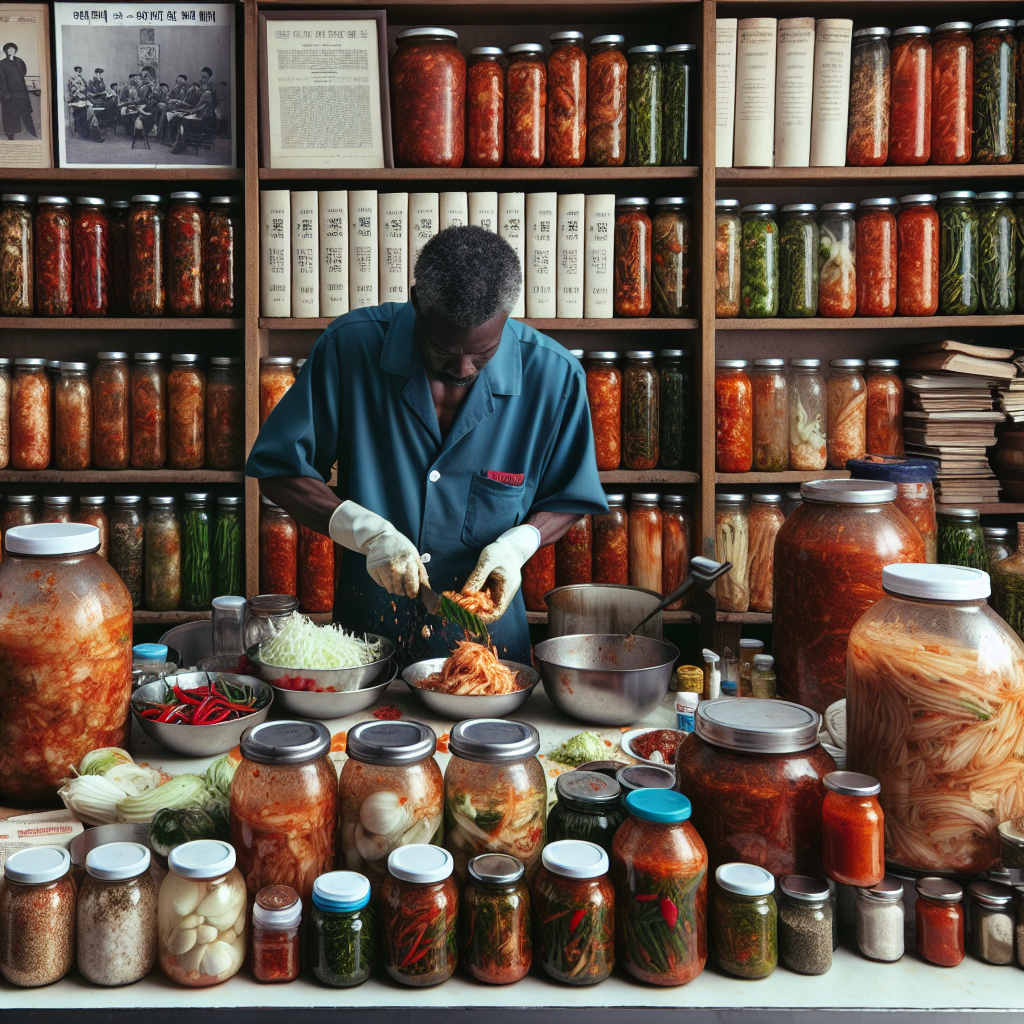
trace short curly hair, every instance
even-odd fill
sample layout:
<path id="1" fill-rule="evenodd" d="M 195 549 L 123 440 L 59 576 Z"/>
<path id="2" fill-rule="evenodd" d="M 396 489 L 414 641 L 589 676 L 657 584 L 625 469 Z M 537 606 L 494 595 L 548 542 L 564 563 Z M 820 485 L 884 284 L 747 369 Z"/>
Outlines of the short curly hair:
<path id="1" fill-rule="evenodd" d="M 442 231 L 431 239 L 421 251 L 415 265 L 415 280 L 418 304 L 421 309 L 438 314 L 456 326 L 474 329 L 504 310 L 507 314 L 515 305 L 522 287 L 522 269 L 516 251 L 497 234 L 477 226 L 453 226 Z"/>

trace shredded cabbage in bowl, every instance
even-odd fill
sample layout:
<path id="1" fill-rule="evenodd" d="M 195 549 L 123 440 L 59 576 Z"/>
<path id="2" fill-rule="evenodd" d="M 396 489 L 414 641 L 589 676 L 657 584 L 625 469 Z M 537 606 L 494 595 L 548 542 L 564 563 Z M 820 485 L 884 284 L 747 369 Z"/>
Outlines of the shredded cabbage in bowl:
<path id="1" fill-rule="evenodd" d="M 293 612 L 281 630 L 274 638 L 260 646 L 259 657 L 264 664 L 277 668 L 334 670 L 364 666 L 380 659 L 384 650 L 381 642 L 368 643 L 348 633 L 335 624 L 318 625 L 299 613 Z"/>

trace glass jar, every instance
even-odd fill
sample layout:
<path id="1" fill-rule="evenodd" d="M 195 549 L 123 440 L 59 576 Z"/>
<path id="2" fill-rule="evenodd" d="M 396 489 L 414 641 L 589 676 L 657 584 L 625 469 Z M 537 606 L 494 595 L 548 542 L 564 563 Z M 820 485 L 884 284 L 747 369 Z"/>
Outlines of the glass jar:
<path id="1" fill-rule="evenodd" d="M 1024 523 L 1017 523 L 1017 549 L 997 561 L 993 561 L 988 528 L 983 530 L 989 562 L 989 571 L 991 576 L 992 598 L 990 602 L 995 610 L 1019 636 L 1024 636 Z"/>
<path id="2" fill-rule="evenodd" d="M 212 196 L 209 201 L 209 210 L 206 217 L 206 232 L 203 255 L 203 282 L 206 313 L 211 316 L 232 317 L 240 315 L 242 307 L 242 290 L 241 285 L 244 261 L 243 223 L 239 196 Z"/>
<path id="3" fill-rule="evenodd" d="M 131 842 L 112 842 L 90 849 L 86 859 L 86 876 L 79 889 L 77 903 L 77 962 L 79 970 L 87 980 L 97 985 L 118 986 L 134 983 L 147 975 L 157 961 L 157 924 L 158 884 L 150 872 L 151 853 L 147 846 Z"/>
<path id="4" fill-rule="evenodd" d="M 37 522 L 37 509 L 39 498 L 34 495 L 8 495 L 2 521 L 2 531 L 0 531 L 0 548 L 2 548 L 3 537 L 9 529 L 15 526 L 31 525 Z"/>
<path id="5" fill-rule="evenodd" d="M 221 495 L 217 500 L 217 518 L 214 531 L 212 548 L 214 592 L 217 596 L 233 595 L 243 597 L 245 592 L 244 573 L 243 527 L 241 511 L 242 501 L 241 497 Z"/>
<path id="6" fill-rule="evenodd" d="M 1019 542 L 1016 537 L 1013 537 L 1011 529 L 1006 527 L 992 527 L 984 526 L 982 530 L 988 558 L 990 575 L 993 573 L 996 563 L 1012 555 L 1016 549 L 1015 545 L 1019 546 Z M 996 590 L 996 581 L 992 580 L 993 589 Z"/>
<path id="7" fill-rule="evenodd" d="M 507 71 L 506 163 L 513 167 L 540 167 L 545 162 L 545 114 L 547 87 L 547 74 L 542 45 L 535 43 L 519 43 L 509 47 L 509 63 Z"/>
<path id="8" fill-rule="evenodd" d="M 634 492 L 631 497 L 631 505 L 629 515 L 629 582 L 631 586 L 648 590 L 658 594 L 662 593 L 663 543 L 663 521 L 659 505 L 660 495 L 656 493 Z"/>
<path id="9" fill-rule="evenodd" d="M 46 371 L 45 358 L 15 358 L 10 395 L 10 468 L 17 470 L 37 470 L 46 469 L 50 461 L 52 424 L 51 419 L 51 383 Z"/>
<path id="10" fill-rule="evenodd" d="M 892 36 L 891 69 L 891 102 L 889 158 L 891 163 L 898 165 L 919 165 L 928 163 L 931 153 L 932 119 L 932 50 L 930 40 L 931 29 L 917 24 L 896 29 Z"/>
<path id="11" fill-rule="evenodd" d="M 173 611 L 179 607 L 181 595 L 181 527 L 177 516 L 174 497 L 150 496 L 145 528 L 145 572 L 144 607 L 151 611 Z"/>
<path id="12" fill-rule="evenodd" d="M 36 313 L 41 316 L 71 316 L 73 308 L 72 279 L 72 239 L 70 199 L 62 196 L 39 196 L 34 228 L 34 267 Z M 7 236 L 6 213 L 0 208 L 0 230 Z M 5 259 L 4 277 L 8 279 L 7 271 L 11 270 Z M 27 315 L 6 313 L 3 315 Z"/>
<path id="13" fill-rule="evenodd" d="M 838 771 L 825 776 L 824 782 L 827 792 L 823 806 L 823 862 L 825 874 L 836 883 L 869 889 L 880 882 L 885 875 L 884 852 L 883 812 L 876 798 L 882 787 L 876 778 L 854 772 Z"/>
<path id="14" fill-rule="evenodd" d="M 622 375 L 622 462 L 627 469 L 640 470 L 649 470 L 657 467 L 660 454 L 660 424 L 659 409 L 660 387 L 659 374 L 653 363 L 655 356 L 653 351 L 627 351 L 625 369 Z"/>
<path id="15" fill-rule="evenodd" d="M 397 50 L 392 58 L 391 81 L 395 118 L 394 133 L 396 162 L 403 167 L 461 167 L 464 154 L 466 63 L 457 46 L 458 34 L 450 29 L 425 27 L 405 29 L 396 36 Z"/>
<path id="16" fill-rule="evenodd" d="M 940 239 L 939 217 L 935 209 L 936 194 L 919 194 L 901 197 L 897 215 L 898 258 L 897 314 L 901 316 L 930 316 L 936 313 L 939 305 Z"/>
<path id="17" fill-rule="evenodd" d="M 967 315 L 975 313 L 978 307 L 979 243 L 979 215 L 975 203 L 977 193 L 965 190 L 939 193 L 940 239 L 939 243 L 940 263 L 939 310 L 942 315 Z"/>
<path id="18" fill-rule="evenodd" d="M 299 530 L 298 574 L 298 594 L 301 611 L 309 613 L 323 613 L 332 611 L 334 598 L 334 544 L 330 537 L 310 529 L 300 523 Z"/>
<path id="19" fill-rule="evenodd" d="M 936 27 L 932 59 L 932 115 L 931 162 L 938 165 L 967 164 L 971 158 L 973 51 L 970 22 L 947 22 Z"/>
<path id="20" fill-rule="evenodd" d="M 108 219 L 109 315 L 120 317 L 128 316 L 129 311 L 129 245 L 128 236 L 129 202 L 125 200 L 115 200 L 109 204 Z"/>
<path id="21" fill-rule="evenodd" d="M 586 515 L 577 519 L 555 543 L 556 575 L 556 586 L 587 584 L 592 581 L 592 516 Z"/>
<path id="22" fill-rule="evenodd" d="M 110 470 L 127 469 L 130 463 L 130 372 L 127 352 L 100 352 L 97 357 L 98 361 L 92 376 L 93 421 L 92 426 L 92 461 L 97 469 Z"/>
<path id="23" fill-rule="evenodd" d="M 260 594 L 249 599 L 243 627 L 244 648 L 247 650 L 254 645 L 265 643 L 277 635 L 293 612 L 297 611 L 298 603 L 296 597 L 284 594 Z"/>
<path id="24" fill-rule="evenodd" d="M 631 792 L 644 789 L 663 789 L 670 790 L 675 787 L 675 776 L 672 768 L 649 764 L 638 763 L 616 768 L 613 776 L 620 786 L 622 808 L 626 808 L 626 799 Z M 588 770 L 586 763 L 581 770 Z M 613 765 L 622 762 L 609 762 Z"/>
<path id="25" fill-rule="evenodd" d="M 659 390 L 660 458 L 662 466 L 669 469 L 679 469 L 693 459 L 693 448 L 691 435 L 692 423 L 692 385 L 689 369 L 690 352 L 683 349 L 663 349 L 658 351 L 659 369 Z"/>
<path id="26" fill-rule="evenodd" d="M 587 394 L 594 437 L 597 468 L 601 471 L 618 470 L 621 460 L 621 436 L 622 374 L 615 365 L 620 353 L 613 351 L 595 351 L 588 354 L 586 365 L 586 378 Z"/>
<path id="27" fill-rule="evenodd" d="M 72 226 L 73 280 L 73 300 L 74 314 L 80 317 L 103 316 L 107 315 L 108 299 L 108 223 L 106 213 L 106 201 L 100 198 L 80 196 L 76 198 Z"/>
<path id="28" fill-rule="evenodd" d="M 693 980 L 704 968 L 707 958 L 707 885 L 708 857 L 705 845 L 691 820 L 691 800 L 672 790 L 644 789 L 628 793 L 625 800 L 628 816 L 613 839 L 612 870 L 615 883 L 621 960 L 627 971 L 640 981 L 662 986 L 681 985 Z"/>
<path id="29" fill-rule="evenodd" d="M 1020 268 L 1017 274 L 1017 303 L 1016 308 L 1018 313 L 1024 312 L 1024 192 L 1016 192 L 1015 197 L 1014 215 L 1017 228 L 1016 237 L 1016 266 Z M 1024 45 L 1021 46 L 1021 53 L 1019 79 L 1021 96 L 1019 105 L 1021 122 L 1019 134 L 1021 138 L 1020 146 L 1024 151 Z M 1024 152 L 1022 152 L 1020 162 L 1024 163 Z"/>
<path id="30" fill-rule="evenodd" d="M 696 162 L 691 133 L 691 110 L 695 105 L 697 47 L 693 44 L 681 43 L 671 45 L 665 49 L 662 65 L 664 78 L 662 101 L 662 164 L 669 166 L 687 166 Z"/>
<path id="31" fill-rule="evenodd" d="M 937 510 L 938 541 L 937 546 L 937 561 L 942 564 L 971 567 L 987 572 L 989 567 L 984 537 L 981 531 L 980 515 L 976 510 L 968 508 L 952 508 L 945 506 Z"/>
<path id="32" fill-rule="evenodd" d="M 627 100 L 629 115 L 627 125 L 628 140 L 627 149 L 629 166 L 658 166 L 662 163 L 663 47 L 655 45 L 632 46 L 628 51 Z"/>
<path id="33" fill-rule="evenodd" d="M 296 375 L 293 357 L 269 356 L 260 358 L 260 425 L 261 429 L 267 418 L 295 381 Z"/>
<path id="34" fill-rule="evenodd" d="M 80 496 L 79 501 L 79 510 L 73 521 L 81 524 L 95 526 L 99 532 L 99 545 L 97 553 L 104 561 L 109 560 L 109 527 L 108 518 L 105 510 L 106 498 L 102 496 Z"/>
<path id="35" fill-rule="evenodd" d="M 959 884 L 949 879 L 934 877 L 918 879 L 916 885 L 917 899 L 915 905 L 917 951 L 926 961 L 941 966 L 953 967 L 961 963 L 965 955 L 964 924 L 964 914 L 961 902 L 963 891 Z"/>
<path id="36" fill-rule="evenodd" d="M 39 523 L 48 524 L 67 524 L 71 522 L 71 510 L 72 500 L 71 496 L 55 495 L 48 495 L 43 497 L 43 511 Z"/>
<path id="37" fill-rule="evenodd" d="M 861 458 L 867 451 L 867 388 L 863 374 L 865 361 L 857 359 L 832 359 L 829 364 L 831 372 L 827 382 L 828 421 L 827 428 L 828 466 L 834 469 L 845 469 L 847 460 Z"/>
<path id="38" fill-rule="evenodd" d="M 283 594 L 298 597 L 297 561 L 298 557 L 298 525 L 290 515 L 263 495 L 261 499 L 260 536 L 260 591 L 269 594 Z"/>
<path id="39" fill-rule="evenodd" d="M 378 922 L 374 909 L 370 906 L 371 888 L 367 877 L 351 871 L 332 871 L 319 876 L 313 883 L 310 925 L 312 951 L 310 959 L 313 972 L 320 981 L 332 987 L 353 987 L 366 981 L 373 973 L 376 958 Z"/>
<path id="40" fill-rule="evenodd" d="M 819 234 L 815 216 L 817 208 L 814 204 L 802 203 L 782 206 L 778 232 L 779 292 L 778 315 L 786 317 L 812 317 L 817 313 L 819 282 Z"/>
<path id="41" fill-rule="evenodd" d="M 852 317 L 857 310 L 856 239 L 855 202 L 823 203 L 818 221 L 818 298 L 817 311 L 819 316 L 834 318 Z"/>
<path id="42" fill-rule="evenodd" d="M 833 949 L 833 908 L 828 884 L 814 877 L 793 874 L 782 877 L 779 884 L 780 894 L 778 906 L 778 933 L 779 959 L 790 970 L 807 975 L 825 974 L 832 967 Z"/>
<path id="43" fill-rule="evenodd" d="M 641 197 L 617 199 L 614 235 L 614 312 L 616 316 L 631 317 L 647 317 L 652 308 L 651 272 L 652 268 L 652 225 L 648 212 L 649 200 Z"/>
<path id="44" fill-rule="evenodd" d="M 192 317 L 201 316 L 204 311 L 203 250 L 205 227 L 205 214 L 200 204 L 202 197 L 197 191 L 171 192 L 166 222 L 167 244 L 167 312 L 173 316 Z"/>
<path id="45" fill-rule="evenodd" d="M 984 313 L 991 315 L 1007 315 L 1013 312 L 1016 296 L 1016 250 L 1014 242 L 1015 220 L 1010 204 L 1014 193 L 999 191 L 978 193 L 979 223 L 979 290 L 981 307 Z"/>
<path id="46" fill-rule="evenodd" d="M 28 847 L 12 852 L 6 859 L 3 879 L 0 885 L 0 970 L 7 982 L 18 987 L 37 987 L 54 983 L 66 975 L 74 965 L 76 949 L 76 886 L 70 872 L 71 860 L 67 850 L 55 847 Z"/>
<path id="47" fill-rule="evenodd" d="M 553 544 L 542 545 L 525 564 L 522 571 L 522 591 L 526 610 L 544 612 L 548 609 L 543 596 L 555 588 L 555 549 Z"/>
<path id="48" fill-rule="evenodd" d="M 547 60 L 546 139 L 547 161 L 551 167 L 581 167 L 586 158 L 587 58 L 581 46 L 583 33 L 575 31 L 559 31 L 550 35 L 551 50 Z"/>
<path id="49" fill-rule="evenodd" d="M 784 359 L 755 359 L 752 377 L 753 407 L 753 470 L 760 472 L 775 472 L 787 470 L 789 460 L 788 417 L 788 391 Z"/>
<path id="50" fill-rule="evenodd" d="M 11 406 L 11 359 L 4 357 L 0 357 L 0 469 L 7 468 L 10 460 L 10 428 Z"/>
<path id="51" fill-rule="evenodd" d="M 595 772 L 576 769 L 562 773 L 555 780 L 556 800 L 548 815 L 548 844 L 563 840 L 576 840 L 598 845 L 610 854 L 615 833 L 626 816 L 621 800 L 621 788 L 616 780 Z"/>
<path id="52" fill-rule="evenodd" d="M 776 206 L 772 204 L 754 204 L 743 207 L 740 212 L 742 220 L 741 273 L 741 302 L 742 316 L 748 318 L 769 318 L 777 316 L 779 311 L 779 229 L 775 220 Z"/>
<path id="53" fill-rule="evenodd" d="M 754 404 L 753 385 L 748 371 L 751 364 L 747 360 L 727 359 L 717 359 L 715 365 L 716 471 L 726 473 L 745 473 L 751 470 L 753 463 L 753 410 Z"/>
<path id="54" fill-rule="evenodd" d="M 133 316 L 163 316 L 166 304 L 164 255 L 165 237 L 165 219 L 159 205 L 162 197 L 152 194 L 140 194 L 131 197 L 128 219 L 128 253 L 129 257 L 128 308 Z"/>
<path id="55" fill-rule="evenodd" d="M 127 588 L 133 609 L 141 608 L 143 591 L 144 555 L 144 522 L 141 511 L 142 497 L 138 495 L 117 495 L 114 499 L 114 506 L 109 519 L 110 540 L 109 545 L 109 562 Z"/>
<path id="56" fill-rule="evenodd" d="M 895 198 L 862 199 L 857 223 L 856 242 L 857 266 L 857 313 L 863 316 L 891 316 L 897 311 L 898 238 L 896 217 L 893 212 L 899 204 Z"/>
<path id="57" fill-rule="evenodd" d="M 241 470 L 244 459 L 244 388 L 242 372 L 242 359 L 235 357 L 213 357 L 210 361 L 210 369 L 206 383 L 205 406 L 205 463 L 207 468 L 214 470 Z"/>
<path id="58" fill-rule="evenodd" d="M 902 458 L 904 454 L 903 422 L 904 392 L 903 382 L 898 372 L 899 359 L 873 359 L 868 361 L 868 370 L 866 379 L 867 399 L 866 451 L 871 454 Z"/>
<path id="59" fill-rule="evenodd" d="M 690 200 L 684 197 L 660 197 L 655 200 L 655 214 L 652 220 L 653 311 L 656 316 L 674 318 L 687 317 L 690 312 L 689 286 L 690 266 L 689 250 L 692 230 L 688 210 Z"/>
<path id="60" fill-rule="evenodd" d="M 394 849 L 388 858 L 388 874 L 384 881 L 381 896 L 384 962 L 388 975 L 401 984 L 413 987 L 427 987 L 445 982 L 454 972 L 457 962 L 458 884 L 453 874 L 454 858 L 448 850 L 433 845 L 415 844 Z"/>
<path id="61" fill-rule="evenodd" d="M 591 40 L 591 53 L 588 64 L 587 99 L 587 158 L 591 166 L 622 166 L 626 161 L 627 143 L 626 127 L 627 119 L 627 86 L 628 64 L 626 56 L 621 52 L 626 37 L 616 34 L 600 35 Z"/>
<path id="62" fill-rule="evenodd" d="M 763 651 L 764 645 L 763 641 L 751 638 L 742 638 L 739 642 L 740 653 L 739 672 L 737 695 L 741 697 L 752 697 L 751 683 L 754 657 Z"/>
<path id="63" fill-rule="evenodd" d="M 487 853 L 472 858 L 468 865 L 468 879 L 460 905 L 462 943 L 460 960 L 469 974 L 477 980 L 489 984 L 509 984 L 521 980 L 529 971 L 532 961 L 530 906 L 530 894 L 525 882 L 522 862 L 510 855 Z"/>
<path id="64" fill-rule="evenodd" d="M 850 77 L 849 115 L 846 162 L 848 166 L 883 166 L 887 161 L 889 145 L 890 96 L 890 70 L 889 29 L 882 27 L 870 27 L 853 32 Z"/>
<path id="65" fill-rule="evenodd" d="M 749 518 L 745 494 L 718 494 L 715 498 L 715 558 L 719 561 L 730 561 L 733 568 L 716 582 L 716 604 L 719 611 L 746 612 L 749 608 L 750 595 L 749 572 Z"/>
<path id="66" fill-rule="evenodd" d="M 742 223 L 739 211 L 740 205 L 737 199 L 717 199 L 715 205 L 715 318 L 734 318 L 740 315 L 741 281 L 741 247 Z"/>
<path id="67" fill-rule="evenodd" d="M 983 23 L 974 28 L 973 93 L 973 157 L 976 164 L 1004 164 L 1012 161 L 1015 147 L 1017 73 L 1015 63 L 1021 59 L 1014 38 L 1014 19 L 1000 19 Z"/>
<path id="68" fill-rule="evenodd" d="M 254 725 L 241 736 L 241 760 L 231 784 L 230 825 L 231 841 L 237 853 L 239 867 L 251 897 L 268 885 L 290 885 L 307 905 L 312 898 L 313 881 L 331 868 L 334 860 L 338 797 L 337 776 L 329 755 L 331 734 L 320 722 L 274 721 Z"/>
<path id="69" fill-rule="evenodd" d="M 820 359 L 793 359 L 789 361 L 788 400 L 788 419 L 789 441 L 788 464 L 791 470 L 812 471 L 826 468 L 828 459 L 826 426 L 828 414 L 826 382 L 820 371 Z"/>
<path id="70" fill-rule="evenodd" d="M 764 868 L 754 865 L 734 862 L 720 865 L 715 872 L 716 885 L 711 913 L 711 927 L 718 964 L 723 971 L 742 978 L 761 979 L 771 974 L 778 964 L 777 908 L 774 893 L 776 883 L 773 875 Z"/>
<path id="71" fill-rule="evenodd" d="M 905 911 L 903 901 L 904 886 L 895 876 L 887 875 L 874 887 L 858 889 L 854 906 L 856 944 L 859 951 L 866 958 L 882 962 L 895 962 L 904 955 Z"/>
<path id="72" fill-rule="evenodd" d="M 0 316 L 15 317 L 28 317 L 34 314 L 34 285 L 37 273 L 34 267 L 33 224 L 30 206 L 31 196 L 24 194 L 9 193 L 0 196 L 0 277 L 4 284 L 0 297 Z"/>
<path id="73" fill-rule="evenodd" d="M 771 612 L 773 608 L 774 545 L 777 534 L 785 520 L 781 506 L 782 500 L 780 494 L 753 494 L 748 519 L 749 542 L 748 547 L 748 565 L 749 609 L 758 612 Z"/>
<path id="74" fill-rule="evenodd" d="M 201 610 L 208 609 L 213 596 L 213 575 L 211 563 L 209 493 L 186 493 L 181 525 L 182 545 L 181 574 L 181 607 L 187 610 Z"/>
<path id="75" fill-rule="evenodd" d="M 444 826 L 444 846 L 452 852 L 460 881 L 466 880 L 468 860 L 480 852 L 500 852 L 517 856 L 525 865 L 527 881 L 531 882 L 538 869 L 545 836 L 547 793 L 544 769 L 536 756 L 539 745 L 539 735 L 532 725 L 511 720 L 489 719 L 472 719 L 459 722 L 451 729 L 449 743 L 450 759 L 444 774 L 445 821 Z"/>
<path id="76" fill-rule="evenodd" d="M 777 678 L 774 668 L 774 659 L 771 655 L 756 654 L 753 659 L 753 664 L 751 670 L 751 697 L 773 700 L 777 698 Z"/>
<path id="77" fill-rule="evenodd" d="M 472 49 L 466 72 L 466 103 L 465 162 L 467 166 L 485 168 L 500 167 L 504 160 L 505 138 L 505 77 L 502 65 L 503 52 L 500 47 L 482 46 Z"/>
<path id="78" fill-rule="evenodd" d="M 593 515 L 593 563 L 592 582 L 613 585 L 629 585 L 629 536 L 628 515 L 624 507 L 626 496 L 622 494 L 605 494 L 609 507 L 609 513 Z"/>
<path id="79" fill-rule="evenodd" d="M 131 387 L 131 466 L 135 469 L 163 469 L 167 460 L 167 377 L 162 355 L 154 352 L 141 352 L 135 354 L 132 370 Z"/>
<path id="80" fill-rule="evenodd" d="M 286 983 L 296 979 L 300 971 L 300 952 L 299 929 L 303 904 L 294 889 L 286 885 L 272 885 L 258 891 L 252 907 L 252 971 L 257 980 L 266 983 Z"/>
<path id="81" fill-rule="evenodd" d="M 984 962 L 996 965 L 1008 965 L 1016 962 L 1014 947 L 1015 932 L 1014 893 L 1012 887 L 987 881 L 974 881 L 968 887 L 967 891 L 970 898 L 970 930 L 973 956 Z"/>
<path id="82" fill-rule="evenodd" d="M 413 721 L 378 721 L 371 719 L 357 724 L 348 731 L 346 746 L 347 759 L 342 770 L 339 785 L 339 858 L 348 869 L 365 873 L 376 889 L 387 876 L 387 857 L 397 847 L 421 843 L 439 843 L 444 812 L 442 774 L 434 758 L 437 737 L 427 725 Z"/>
<path id="83" fill-rule="evenodd" d="M 54 465 L 59 470 L 84 470 L 90 467 L 92 459 L 93 408 L 92 393 L 88 364 L 83 362 L 61 362 L 55 397 Z"/>
<path id="84" fill-rule="evenodd" d="M 159 964 L 169 981 L 188 987 L 206 987 L 221 983 L 236 974 L 246 958 L 246 887 L 236 864 L 236 851 L 230 844 L 219 840 L 194 840 L 173 848 L 168 855 L 168 872 L 161 883 L 158 902 Z"/>
<path id="85" fill-rule="evenodd" d="M 663 495 L 661 501 L 662 525 L 662 594 L 668 596 L 675 592 L 682 584 L 689 573 L 689 567 L 692 551 L 692 521 L 685 507 L 686 499 L 679 495 Z M 683 608 L 687 594 L 667 606 L 666 610 L 677 610 Z"/>
<path id="86" fill-rule="evenodd" d="M 167 463 L 169 468 L 179 470 L 194 470 L 203 468 L 205 457 L 206 376 L 201 365 L 201 357 L 197 354 L 172 354 L 171 359 L 171 371 L 167 377 L 168 434 L 167 439 Z"/>

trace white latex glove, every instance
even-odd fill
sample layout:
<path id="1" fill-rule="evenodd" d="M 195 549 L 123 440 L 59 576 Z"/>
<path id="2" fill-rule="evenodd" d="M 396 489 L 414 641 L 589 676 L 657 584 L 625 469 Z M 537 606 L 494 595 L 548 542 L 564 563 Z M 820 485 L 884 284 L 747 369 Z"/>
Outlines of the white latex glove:
<path id="1" fill-rule="evenodd" d="M 365 555 L 367 571 L 373 580 L 390 594 L 416 598 L 421 585 L 429 586 L 428 575 L 415 545 L 384 518 L 352 501 L 345 501 L 333 512 L 329 526 L 330 537 L 341 546 Z"/>
<path id="2" fill-rule="evenodd" d="M 483 549 L 476 567 L 464 584 L 463 591 L 480 591 L 489 585 L 492 598 L 496 606 L 493 614 L 479 616 L 486 623 L 491 623 L 502 617 L 520 587 L 522 566 L 540 548 L 541 532 L 533 525 L 523 524 L 507 531 Z"/>

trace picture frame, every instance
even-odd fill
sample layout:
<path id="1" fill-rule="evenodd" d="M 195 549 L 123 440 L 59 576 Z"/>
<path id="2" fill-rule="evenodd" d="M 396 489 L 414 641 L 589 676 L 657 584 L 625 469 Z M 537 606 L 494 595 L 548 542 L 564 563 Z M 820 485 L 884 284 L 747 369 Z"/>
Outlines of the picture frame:
<path id="1" fill-rule="evenodd" d="M 339 11 L 261 11 L 259 15 L 259 77 L 260 163 L 265 168 L 312 169 L 390 168 L 394 166 L 391 135 L 386 16 L 385 10 L 347 10 Z M 377 89 L 371 79 L 376 71 Z"/>
<path id="2" fill-rule="evenodd" d="M 49 6 L 43 2 L 0 4 L 0 137 L 0 169 L 53 168 L 53 157 L 50 84 L 51 80 Z"/>

